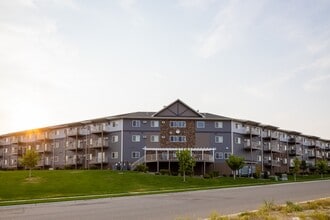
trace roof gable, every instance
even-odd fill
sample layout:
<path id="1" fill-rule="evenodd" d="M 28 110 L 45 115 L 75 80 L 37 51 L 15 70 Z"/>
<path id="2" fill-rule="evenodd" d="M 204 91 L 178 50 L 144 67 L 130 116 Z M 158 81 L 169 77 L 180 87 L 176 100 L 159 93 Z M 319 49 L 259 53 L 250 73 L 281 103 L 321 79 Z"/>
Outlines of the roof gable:
<path id="1" fill-rule="evenodd" d="M 178 99 L 176 101 L 165 107 L 161 110 L 153 115 L 153 117 L 196 117 L 201 118 L 205 117 Z"/>

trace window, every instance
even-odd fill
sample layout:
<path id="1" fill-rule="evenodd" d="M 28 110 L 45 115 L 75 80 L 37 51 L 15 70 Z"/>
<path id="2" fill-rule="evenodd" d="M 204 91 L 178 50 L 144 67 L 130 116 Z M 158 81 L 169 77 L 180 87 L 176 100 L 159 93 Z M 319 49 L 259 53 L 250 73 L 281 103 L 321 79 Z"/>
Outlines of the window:
<path id="1" fill-rule="evenodd" d="M 205 128 L 205 122 L 203 121 L 197 121 L 197 128 Z"/>
<path id="2" fill-rule="evenodd" d="M 157 135 L 151 135 L 150 137 L 150 141 L 153 142 L 159 142 L 159 136 Z"/>
<path id="3" fill-rule="evenodd" d="M 131 153 L 131 158 L 140 158 L 140 152 L 134 151 Z"/>
<path id="4" fill-rule="evenodd" d="M 59 162 L 59 156 L 55 156 L 54 158 L 54 162 Z"/>
<path id="5" fill-rule="evenodd" d="M 93 139 L 90 139 L 90 143 L 88 144 L 93 145 Z"/>
<path id="6" fill-rule="evenodd" d="M 235 127 L 236 129 L 240 128 L 240 124 L 239 123 L 235 123 Z"/>
<path id="7" fill-rule="evenodd" d="M 151 121 L 150 124 L 151 122 L 151 127 L 159 127 L 159 121 Z"/>
<path id="8" fill-rule="evenodd" d="M 60 143 L 59 142 L 55 142 L 55 148 L 59 148 Z"/>
<path id="9" fill-rule="evenodd" d="M 223 156 L 223 152 L 215 152 L 215 159 L 223 159 L 224 157 Z"/>
<path id="10" fill-rule="evenodd" d="M 60 130 L 56 130 L 55 133 L 55 135 L 60 135 Z"/>
<path id="11" fill-rule="evenodd" d="M 215 123 L 215 128 L 223 128 L 223 122 L 218 121 L 216 122 Z"/>
<path id="12" fill-rule="evenodd" d="M 117 159 L 118 157 L 118 152 L 111 152 L 111 159 Z"/>
<path id="13" fill-rule="evenodd" d="M 228 159 L 231 154 L 231 153 L 226 152 L 225 154 L 224 152 L 224 159 Z"/>
<path id="14" fill-rule="evenodd" d="M 170 136 L 170 142 L 186 142 L 186 136 Z"/>
<path id="15" fill-rule="evenodd" d="M 132 123 L 132 127 L 140 127 L 140 120 L 133 120 Z"/>
<path id="16" fill-rule="evenodd" d="M 38 151 L 40 147 L 40 145 L 36 145 L 36 150 Z"/>
<path id="17" fill-rule="evenodd" d="M 112 124 L 112 127 L 117 127 L 119 125 L 118 121 L 114 121 L 110 124 Z"/>
<path id="18" fill-rule="evenodd" d="M 235 137 L 235 143 L 237 144 L 241 144 L 241 138 L 239 137 Z"/>
<path id="19" fill-rule="evenodd" d="M 8 160 L 7 159 L 4 161 L 5 165 L 8 165 Z"/>
<path id="20" fill-rule="evenodd" d="M 186 122 L 184 121 L 170 121 L 170 127 L 172 127 L 185 128 L 186 126 Z"/>
<path id="21" fill-rule="evenodd" d="M 260 156 L 262 155 L 258 155 L 257 157 L 257 161 L 260 162 L 261 162 L 262 157 Z"/>
<path id="22" fill-rule="evenodd" d="M 111 137 L 111 142 L 114 143 L 118 142 L 118 138 L 119 140 L 118 135 L 115 135 Z"/>
<path id="23" fill-rule="evenodd" d="M 223 143 L 223 136 L 215 136 L 215 143 Z"/>
<path id="24" fill-rule="evenodd" d="M 140 135 L 132 135 L 132 142 L 140 142 Z"/>

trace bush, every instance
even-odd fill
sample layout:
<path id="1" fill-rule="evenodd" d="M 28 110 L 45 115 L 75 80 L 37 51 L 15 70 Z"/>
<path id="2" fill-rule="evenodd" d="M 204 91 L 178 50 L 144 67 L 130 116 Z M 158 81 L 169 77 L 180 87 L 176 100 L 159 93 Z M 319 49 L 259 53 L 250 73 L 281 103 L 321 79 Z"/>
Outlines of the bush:
<path id="1" fill-rule="evenodd" d="M 174 176 L 178 176 L 178 172 L 174 171 L 171 171 L 171 175 Z"/>
<path id="2" fill-rule="evenodd" d="M 140 164 L 136 166 L 135 171 L 142 172 L 147 172 L 148 171 L 148 167 L 144 164 Z"/>
<path id="3" fill-rule="evenodd" d="M 213 171 L 212 174 L 213 177 L 219 177 L 219 171 Z"/>
<path id="4" fill-rule="evenodd" d="M 160 174 L 163 175 L 170 175 L 170 171 L 167 169 L 160 169 Z"/>
<path id="5" fill-rule="evenodd" d="M 204 174 L 204 176 L 202 176 L 206 179 L 208 179 L 213 178 L 209 175 L 211 174 L 206 174 L 208 173 Z"/>

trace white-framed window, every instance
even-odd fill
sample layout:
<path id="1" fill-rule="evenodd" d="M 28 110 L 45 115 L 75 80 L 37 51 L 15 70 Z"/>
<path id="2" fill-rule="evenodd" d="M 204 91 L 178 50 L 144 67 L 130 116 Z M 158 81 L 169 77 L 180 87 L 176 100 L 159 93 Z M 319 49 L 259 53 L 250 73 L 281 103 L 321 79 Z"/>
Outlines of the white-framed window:
<path id="1" fill-rule="evenodd" d="M 159 135 L 151 135 L 150 137 L 150 141 L 153 142 L 159 142 Z"/>
<path id="2" fill-rule="evenodd" d="M 140 135 L 132 135 L 132 142 L 140 142 Z"/>
<path id="3" fill-rule="evenodd" d="M 4 161 L 5 166 L 6 165 L 8 165 L 8 160 L 6 158 Z"/>
<path id="4" fill-rule="evenodd" d="M 170 141 L 171 142 L 186 142 L 186 136 L 171 136 L 169 137 Z"/>
<path id="5" fill-rule="evenodd" d="M 186 126 L 186 122 L 184 121 L 170 121 L 170 127 L 172 127 L 185 128 Z"/>
<path id="6" fill-rule="evenodd" d="M 205 122 L 203 121 L 197 121 L 197 128 L 205 128 Z"/>
<path id="7" fill-rule="evenodd" d="M 54 158 L 54 162 L 59 162 L 59 156 L 55 156 Z"/>
<path id="8" fill-rule="evenodd" d="M 239 137 L 235 137 L 235 143 L 237 144 L 241 144 L 241 138 Z"/>
<path id="9" fill-rule="evenodd" d="M 59 142 L 55 142 L 55 148 L 59 148 L 60 144 Z"/>
<path id="10" fill-rule="evenodd" d="M 159 127 L 159 121 L 155 120 L 153 120 L 150 122 L 151 126 L 152 127 Z"/>
<path id="11" fill-rule="evenodd" d="M 224 157 L 223 152 L 215 152 L 215 159 L 224 159 Z"/>
<path id="12" fill-rule="evenodd" d="M 111 123 L 112 127 L 117 127 L 119 125 L 118 121 L 112 121 Z"/>
<path id="13" fill-rule="evenodd" d="M 119 139 L 118 135 L 113 135 L 115 136 L 111 136 L 111 142 L 114 143 L 118 142 Z"/>
<path id="14" fill-rule="evenodd" d="M 8 148 L 5 148 L 5 153 L 8 153 Z"/>
<path id="15" fill-rule="evenodd" d="M 118 157 L 118 152 L 111 152 L 111 159 L 117 159 Z"/>
<path id="16" fill-rule="evenodd" d="M 215 125 L 215 128 L 223 128 L 223 122 L 220 121 L 216 121 L 214 125 Z"/>
<path id="17" fill-rule="evenodd" d="M 260 162 L 261 162 L 262 158 L 261 155 L 258 155 L 257 157 L 257 161 Z"/>
<path id="18" fill-rule="evenodd" d="M 140 127 L 141 123 L 140 120 L 133 120 L 132 123 L 132 127 Z"/>
<path id="19" fill-rule="evenodd" d="M 91 138 L 89 142 L 90 145 L 93 145 L 93 139 Z"/>
<path id="20" fill-rule="evenodd" d="M 215 136 L 215 143 L 223 143 L 223 136 Z"/>
<path id="21" fill-rule="evenodd" d="M 36 146 L 36 150 L 37 152 L 40 148 L 40 145 L 38 143 Z"/>
<path id="22" fill-rule="evenodd" d="M 132 151 L 134 152 L 131 152 L 131 158 L 140 158 L 140 152 L 136 151 Z"/>
<path id="23" fill-rule="evenodd" d="M 60 130 L 56 130 L 55 133 L 55 135 L 60 135 Z"/>
<path id="24" fill-rule="evenodd" d="M 226 152 L 224 154 L 224 159 L 228 159 L 231 154 L 232 153 Z"/>

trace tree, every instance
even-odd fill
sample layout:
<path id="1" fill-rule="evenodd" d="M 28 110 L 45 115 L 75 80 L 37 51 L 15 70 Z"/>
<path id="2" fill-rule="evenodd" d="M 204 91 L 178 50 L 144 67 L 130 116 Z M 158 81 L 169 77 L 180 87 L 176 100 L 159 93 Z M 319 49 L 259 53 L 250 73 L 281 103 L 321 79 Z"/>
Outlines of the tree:
<path id="1" fill-rule="evenodd" d="M 231 155 L 230 155 L 228 159 L 226 161 L 227 164 L 231 169 L 234 173 L 234 179 L 236 179 L 236 171 L 240 169 L 244 166 L 244 158 L 242 157 Z"/>
<path id="2" fill-rule="evenodd" d="M 185 175 L 187 171 L 192 170 L 196 163 L 195 159 L 192 156 L 190 151 L 186 149 L 185 149 L 181 151 L 178 151 L 176 154 L 179 161 L 179 171 L 183 173 L 183 181 L 185 182 L 186 180 Z"/>
<path id="3" fill-rule="evenodd" d="M 301 169 L 304 173 L 305 174 L 308 167 L 306 162 L 307 161 L 303 160 L 302 159 L 300 167 Z"/>
<path id="4" fill-rule="evenodd" d="M 328 165 L 327 160 L 318 160 L 316 163 L 316 167 L 318 171 L 321 175 L 321 178 L 323 178 L 323 174 L 327 172 L 328 168 Z"/>
<path id="5" fill-rule="evenodd" d="M 296 181 L 296 176 L 299 172 L 300 171 L 301 161 L 296 157 L 293 162 L 294 163 L 293 166 L 294 164 L 293 171 L 294 177 L 294 181 Z"/>
<path id="6" fill-rule="evenodd" d="M 23 156 L 20 162 L 21 162 L 21 164 L 29 169 L 29 178 L 31 178 L 32 170 L 37 164 L 39 159 L 39 157 L 38 153 L 33 150 L 27 150 L 25 154 Z"/>

